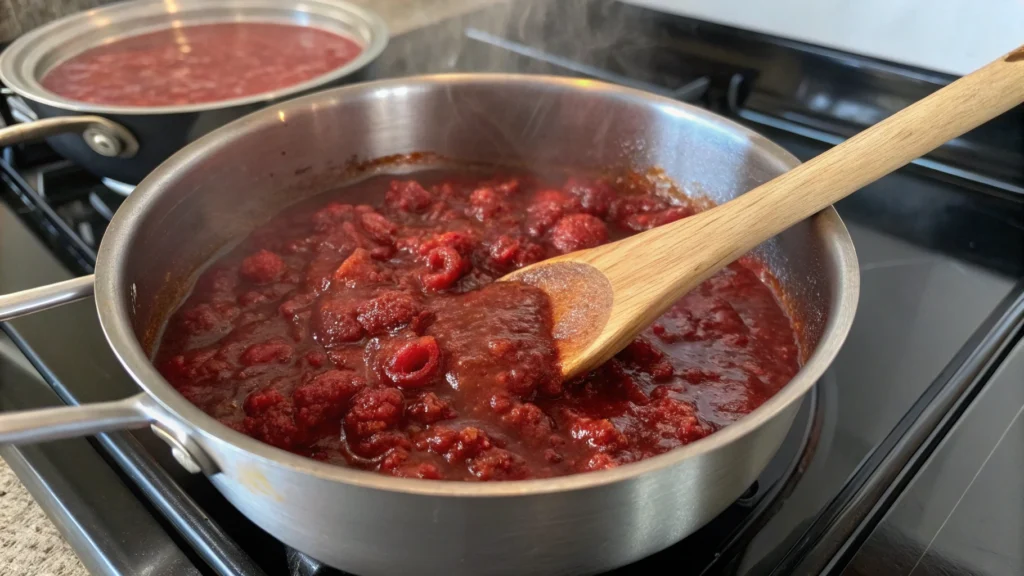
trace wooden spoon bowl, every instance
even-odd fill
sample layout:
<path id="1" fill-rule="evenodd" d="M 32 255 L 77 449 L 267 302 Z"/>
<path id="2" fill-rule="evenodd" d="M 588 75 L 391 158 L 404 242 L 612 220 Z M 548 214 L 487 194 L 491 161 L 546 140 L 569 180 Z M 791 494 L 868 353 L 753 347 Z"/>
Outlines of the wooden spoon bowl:
<path id="1" fill-rule="evenodd" d="M 759 244 L 948 141 L 980 125 L 1024 101 L 1024 46 L 960 79 L 794 169 L 726 203 L 696 215 L 608 244 L 546 260 L 507 275 L 502 280 L 520 281 L 541 288 L 551 300 L 554 319 L 553 336 L 560 355 L 562 374 L 567 378 L 589 371 L 611 358 L 688 291 Z"/>

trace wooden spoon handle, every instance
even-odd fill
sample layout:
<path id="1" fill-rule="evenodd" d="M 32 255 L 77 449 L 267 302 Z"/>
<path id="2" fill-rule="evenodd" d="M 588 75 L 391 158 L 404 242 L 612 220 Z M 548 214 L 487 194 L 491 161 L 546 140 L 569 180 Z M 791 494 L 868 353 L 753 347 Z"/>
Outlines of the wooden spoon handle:
<path id="1" fill-rule="evenodd" d="M 614 286 L 617 298 L 642 301 L 662 310 L 713 273 L 764 241 L 928 152 L 997 116 L 1024 101 L 1024 51 L 1023 47 L 958 80 L 794 169 L 722 205 L 689 218 L 628 238 L 618 250 L 629 250 L 628 264 L 637 272 L 629 278 L 629 285 Z M 595 254 L 587 260 L 617 259 L 619 255 Z M 691 277 L 689 282 L 679 283 L 679 276 Z"/>
<path id="2" fill-rule="evenodd" d="M 996 117 L 1024 101 L 1024 45 L 1015 51 L 956 81 L 781 176 L 738 198 L 736 204 L 723 205 L 721 217 L 729 221 L 728 226 L 737 231 L 737 244 L 721 256 L 732 260 L 760 243 L 940 146 Z"/>

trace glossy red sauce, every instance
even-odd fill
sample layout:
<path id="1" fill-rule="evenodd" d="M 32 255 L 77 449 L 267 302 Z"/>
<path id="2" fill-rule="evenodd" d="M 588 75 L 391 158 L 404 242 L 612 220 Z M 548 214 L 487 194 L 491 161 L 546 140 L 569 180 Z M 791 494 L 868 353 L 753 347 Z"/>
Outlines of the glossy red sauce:
<path id="1" fill-rule="evenodd" d="M 110 105 L 150 107 L 204 103 L 239 98 L 281 89 L 305 82 L 337 68 L 354 59 L 362 50 L 361 46 L 349 38 L 317 28 L 271 23 L 242 22 L 207 24 L 172 28 L 129 37 L 89 49 L 57 65 L 42 78 L 42 86 L 56 94 L 76 101 Z"/>
<path id="2" fill-rule="evenodd" d="M 762 277 L 770 280 L 762 266 L 750 259 L 732 265 L 685 297 L 614 359 L 589 375 L 561 383 L 551 336 L 551 312 L 546 296 L 529 285 L 490 282 L 517 268 L 563 252 L 585 248 L 693 214 L 693 206 L 658 196 L 652 183 L 641 176 L 610 181 L 576 177 L 482 177 L 437 172 L 404 179 L 374 178 L 317 203 L 293 208 L 258 229 L 201 275 L 191 296 L 171 318 L 156 357 L 157 367 L 184 396 L 220 421 L 261 441 L 317 459 L 402 476 L 459 480 L 497 480 L 555 476 L 612 467 L 662 453 L 708 435 L 756 408 L 788 382 L 799 367 L 794 327 Z"/>

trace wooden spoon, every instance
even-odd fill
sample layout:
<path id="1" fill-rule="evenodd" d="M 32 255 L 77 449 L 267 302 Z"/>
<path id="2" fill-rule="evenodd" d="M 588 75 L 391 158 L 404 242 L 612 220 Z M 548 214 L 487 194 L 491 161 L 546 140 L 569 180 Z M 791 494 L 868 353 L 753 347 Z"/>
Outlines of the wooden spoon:
<path id="1" fill-rule="evenodd" d="M 794 169 L 726 203 L 693 216 L 609 244 L 560 256 L 526 267 L 503 278 L 537 286 L 548 294 L 553 308 L 555 342 L 560 355 L 563 376 L 567 378 L 595 368 L 617 353 L 688 291 L 759 244 L 948 141 L 980 125 L 1024 101 L 1024 46 L 964 77 Z"/>

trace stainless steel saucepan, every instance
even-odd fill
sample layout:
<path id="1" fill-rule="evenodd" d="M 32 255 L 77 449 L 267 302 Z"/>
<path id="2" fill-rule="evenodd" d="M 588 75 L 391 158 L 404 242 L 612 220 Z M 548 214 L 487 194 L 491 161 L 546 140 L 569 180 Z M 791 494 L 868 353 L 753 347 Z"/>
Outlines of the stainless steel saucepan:
<path id="1" fill-rule="evenodd" d="M 597 572 L 620 566 L 659 551 L 695 531 L 739 497 L 769 462 L 789 429 L 802 399 L 832 360 L 850 328 L 858 296 L 859 274 L 852 241 L 834 209 L 827 209 L 756 249 L 781 282 L 803 324 L 804 367 L 776 396 L 742 420 L 706 438 L 663 455 L 610 470 L 550 479 L 491 483 L 465 483 L 394 478 L 314 461 L 265 445 L 217 422 L 176 393 L 150 362 L 158 331 L 204 261 L 288 205 L 360 176 L 350 160 L 426 151 L 465 161 L 520 165 L 659 167 L 687 191 L 723 202 L 797 165 L 797 159 L 764 138 L 712 113 L 650 94 L 585 80 L 518 75 L 451 75 L 388 80 L 327 91 L 265 109 L 230 124 L 185 147 L 146 178 L 115 215 L 100 246 L 95 277 L 96 304 L 102 327 L 114 352 L 145 392 L 121 402 L 0 415 L 1 442 L 30 442 L 152 425 L 188 469 L 207 474 L 216 487 L 250 519 L 286 544 L 345 571 L 361 574 L 552 574 Z M 0 320 L 89 295 L 93 279 L 85 278 L 0 298 Z"/>
<path id="2" fill-rule="evenodd" d="M 381 18 L 369 10 L 343 0 L 177 0 L 169 3 L 157 0 L 133 0 L 73 14 L 26 33 L 0 54 L 0 82 L 24 101 L 34 121 L 0 129 L 0 147 L 28 140 L 45 138 L 56 151 L 99 176 L 130 186 L 134 185 L 181 147 L 218 127 L 275 102 L 346 82 L 357 81 L 368 65 L 380 55 L 388 43 L 388 29 Z M 54 66 L 94 46 L 154 30 L 214 22 L 268 22 L 314 27 L 344 35 L 361 45 L 363 50 L 355 59 L 325 74 L 294 86 L 234 99 L 188 105 L 143 107 L 106 105 L 74 101 L 48 91 L 40 81 Z"/>

